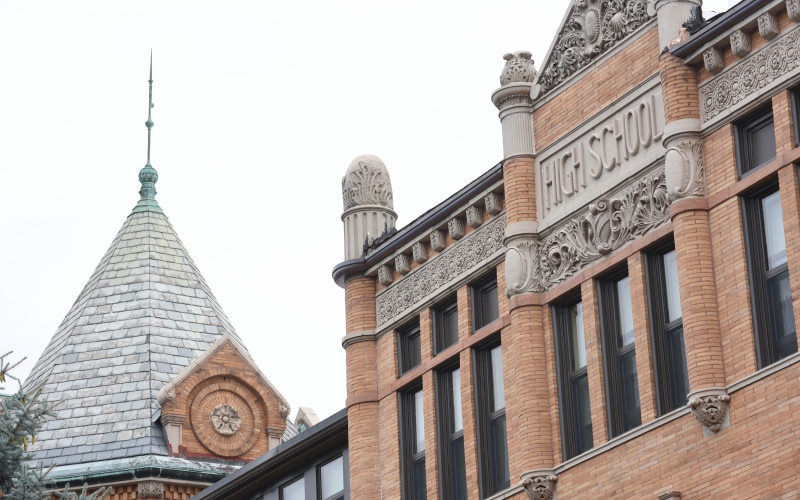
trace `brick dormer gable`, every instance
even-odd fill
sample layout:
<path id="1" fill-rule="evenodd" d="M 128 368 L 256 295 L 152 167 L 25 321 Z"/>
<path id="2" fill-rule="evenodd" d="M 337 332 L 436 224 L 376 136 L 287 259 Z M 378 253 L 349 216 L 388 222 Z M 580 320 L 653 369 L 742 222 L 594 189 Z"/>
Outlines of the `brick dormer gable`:
<path id="1" fill-rule="evenodd" d="M 161 406 L 160 422 L 164 429 L 168 448 L 172 455 L 199 458 L 209 458 L 239 462 L 252 460 L 278 445 L 285 430 L 290 407 L 281 394 L 259 369 L 244 347 L 232 335 L 225 335 L 159 391 L 157 400 Z"/>

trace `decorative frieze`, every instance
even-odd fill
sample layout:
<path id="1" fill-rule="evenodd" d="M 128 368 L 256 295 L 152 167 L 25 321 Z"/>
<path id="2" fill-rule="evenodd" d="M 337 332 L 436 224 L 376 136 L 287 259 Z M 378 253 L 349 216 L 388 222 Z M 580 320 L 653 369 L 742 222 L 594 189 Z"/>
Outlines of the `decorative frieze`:
<path id="1" fill-rule="evenodd" d="M 430 233 L 429 239 L 430 238 L 432 248 L 437 252 L 443 251 L 446 247 L 446 238 L 444 232 L 440 230 L 435 230 Z"/>
<path id="2" fill-rule="evenodd" d="M 461 238 L 465 235 L 465 227 L 464 220 L 457 217 L 454 217 L 448 221 L 448 230 L 449 234 L 452 239 L 457 240 Z"/>
<path id="3" fill-rule="evenodd" d="M 534 99 L 544 95 L 615 46 L 651 19 L 648 9 L 648 0 L 616 0 L 611 2 L 604 0 L 577 0 L 573 3 L 572 12 L 562 27 L 539 75 L 532 93 Z"/>
<path id="4" fill-rule="evenodd" d="M 138 483 L 138 498 L 161 498 L 163 495 L 163 483 L 155 481 L 147 481 Z"/>
<path id="5" fill-rule="evenodd" d="M 404 275 L 410 272 L 410 260 L 408 255 L 400 254 L 395 257 L 395 269 L 399 274 Z"/>
<path id="6" fill-rule="evenodd" d="M 393 281 L 393 271 L 389 266 L 385 265 L 381 265 L 378 269 L 378 280 L 381 285 L 385 286 L 389 286 Z"/>
<path id="7" fill-rule="evenodd" d="M 751 52 L 751 39 L 748 33 L 740 29 L 733 31 L 730 35 L 730 41 L 732 53 L 739 58 L 743 58 Z"/>
<path id="8" fill-rule="evenodd" d="M 800 22 L 800 0 L 786 0 L 786 6 L 787 14 L 790 20 L 794 22 Z"/>
<path id="9" fill-rule="evenodd" d="M 413 258 L 416 263 L 421 264 L 428 260 L 427 246 L 424 242 L 420 241 L 412 245 L 412 250 Z"/>
<path id="10" fill-rule="evenodd" d="M 707 49 L 703 54 L 704 63 L 706 71 L 712 74 L 715 74 L 722 70 L 724 66 L 724 61 L 723 56 L 720 50 L 715 47 L 710 47 L 712 48 Z"/>
<path id="11" fill-rule="evenodd" d="M 777 38 L 771 43 L 753 52 L 739 63 L 731 66 L 700 86 L 701 110 L 701 118 L 704 123 L 743 102 L 760 95 L 762 90 L 773 82 L 797 69 L 800 59 L 800 50 L 798 37 L 800 29 L 796 27 Z"/>
<path id="12" fill-rule="evenodd" d="M 541 239 L 524 239 L 508 242 L 505 269 L 508 296 L 529 292 L 540 293 L 548 290 L 570 278 L 606 255 L 639 237 L 669 222 L 669 208 L 671 201 L 668 193 L 664 166 L 660 165 L 611 195 L 591 203 L 585 211 L 557 226 Z M 694 169 L 702 175 L 702 168 Z M 684 188 L 687 192 L 692 189 Z"/>
<path id="13" fill-rule="evenodd" d="M 761 37 L 767 40 L 771 40 L 779 34 L 780 30 L 777 17 L 773 12 L 767 12 L 758 17 L 758 27 Z"/>
<path id="14" fill-rule="evenodd" d="M 382 325 L 399 315 L 409 310 L 450 283 L 463 273 L 479 266 L 503 247 L 503 241 L 506 218 L 504 214 L 490 221 L 435 257 L 431 259 L 376 296 L 377 324 Z"/>
<path id="15" fill-rule="evenodd" d="M 502 210 L 502 201 L 499 195 L 490 191 L 484 198 L 485 205 L 487 213 L 491 215 L 495 215 Z"/>
<path id="16" fill-rule="evenodd" d="M 475 228 L 479 227 L 483 221 L 483 212 L 480 206 L 473 205 L 468 207 L 466 211 L 466 217 L 467 223 L 470 227 Z"/>

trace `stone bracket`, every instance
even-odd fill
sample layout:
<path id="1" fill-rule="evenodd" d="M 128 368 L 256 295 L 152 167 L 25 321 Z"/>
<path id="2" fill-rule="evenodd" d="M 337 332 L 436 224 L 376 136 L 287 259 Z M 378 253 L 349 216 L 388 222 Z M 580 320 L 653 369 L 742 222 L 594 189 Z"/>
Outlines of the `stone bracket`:
<path id="1" fill-rule="evenodd" d="M 526 472 L 521 475 L 521 485 L 526 492 L 529 500 L 556 500 L 556 495 L 555 491 L 557 478 L 553 469 L 535 469 L 530 471 Z"/>
<path id="2" fill-rule="evenodd" d="M 729 404 L 730 398 L 725 387 L 714 387 L 690 393 L 688 397 L 692 413 L 698 421 L 703 427 L 703 431 L 704 437 L 712 435 L 729 426 L 730 425 L 729 412 Z"/>
<path id="3" fill-rule="evenodd" d="M 138 498 L 159 498 L 163 497 L 163 483 L 156 481 L 147 481 L 138 483 Z"/>

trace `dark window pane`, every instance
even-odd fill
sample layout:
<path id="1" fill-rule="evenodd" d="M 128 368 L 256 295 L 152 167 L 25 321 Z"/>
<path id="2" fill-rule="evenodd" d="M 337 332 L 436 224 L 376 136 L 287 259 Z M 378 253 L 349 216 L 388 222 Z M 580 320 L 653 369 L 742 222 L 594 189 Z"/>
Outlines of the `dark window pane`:
<path id="1" fill-rule="evenodd" d="M 665 333 L 665 343 L 667 367 L 669 378 L 669 406 L 664 409 L 664 413 L 672 411 L 687 404 L 687 396 L 689 392 L 688 374 L 685 356 L 685 351 L 682 327 Z"/>
<path id="2" fill-rule="evenodd" d="M 509 486 L 509 478 L 508 461 L 506 437 L 506 418 L 504 413 L 490 421 L 489 436 L 490 443 L 489 460 L 491 486 L 492 494 Z"/>
<path id="3" fill-rule="evenodd" d="M 499 301 L 496 276 L 493 275 L 488 278 L 472 286 L 473 316 L 473 329 L 477 330 L 485 326 L 499 318 Z"/>
<path id="4" fill-rule="evenodd" d="M 753 129 L 751 133 L 752 154 L 753 168 L 760 166 L 772 160 L 776 157 L 776 143 L 773 122 L 770 120 Z"/>
<path id="5" fill-rule="evenodd" d="M 458 342 L 458 313 L 457 302 L 455 298 L 442 305 L 434 309 L 434 322 L 433 320 L 435 350 L 436 354 L 446 349 L 454 344 Z"/>
<path id="6" fill-rule="evenodd" d="M 775 339 L 775 362 L 797 352 L 796 330 L 793 312 L 788 270 L 787 270 L 767 280 L 767 287 L 769 295 L 769 302 L 771 321 Z"/>
<path id="7" fill-rule="evenodd" d="M 425 466 L 425 458 L 424 457 L 417 459 L 412 462 L 412 473 L 411 496 L 410 500 L 421 500 L 426 499 L 427 494 Z"/>
<path id="8" fill-rule="evenodd" d="M 619 357 L 618 363 L 620 375 L 620 386 L 624 427 L 623 433 L 641 424 L 637 371 L 635 355 L 635 350 L 631 350 Z"/>
<path id="9" fill-rule="evenodd" d="M 443 315 L 444 344 L 441 349 L 444 349 L 456 343 L 458 339 L 458 309 L 452 309 Z"/>
<path id="10" fill-rule="evenodd" d="M 588 381 L 588 375 L 585 374 L 572 380 L 572 390 L 574 409 L 574 420 L 576 440 L 576 455 L 593 448 L 593 436 Z"/>
<path id="11" fill-rule="evenodd" d="M 483 326 L 487 325 L 499 318 L 499 307 L 496 281 L 493 286 L 488 288 L 483 289 L 482 293 L 483 315 Z"/>
<path id="12" fill-rule="evenodd" d="M 463 435 L 450 441 L 450 490 L 453 500 L 467 500 L 465 461 Z"/>
<path id="13" fill-rule="evenodd" d="M 400 370 L 401 374 L 406 372 L 419 365 L 421 360 L 420 329 L 418 324 L 405 328 L 398 333 L 398 351 Z"/>
<path id="14" fill-rule="evenodd" d="M 305 500 L 304 478 L 300 478 L 289 485 L 285 486 L 281 489 L 281 500 Z"/>

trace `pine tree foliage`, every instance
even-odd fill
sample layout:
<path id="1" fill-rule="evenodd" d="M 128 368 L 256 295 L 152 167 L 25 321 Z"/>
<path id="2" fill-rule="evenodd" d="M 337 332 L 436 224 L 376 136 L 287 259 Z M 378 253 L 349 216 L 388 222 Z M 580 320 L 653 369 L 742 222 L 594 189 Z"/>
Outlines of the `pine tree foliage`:
<path id="1" fill-rule="evenodd" d="M 17 382 L 19 389 L 15 394 L 0 396 L 0 490 L 4 499 L 23 500 L 41 499 L 45 478 L 50 469 L 28 467 L 26 463 L 32 460 L 32 455 L 28 451 L 29 444 L 35 443 L 36 436 L 41 429 L 46 418 L 54 415 L 53 406 L 40 399 L 42 386 L 24 389 L 18 378 L 10 374 L 10 370 L 19 365 L 25 358 L 14 363 L 5 361 L 11 352 L 0 356 L 0 384 L 10 379 Z"/>
<path id="2" fill-rule="evenodd" d="M 70 484 L 68 482 L 62 492 L 55 492 L 55 495 L 62 500 L 103 500 L 113 493 L 113 488 L 111 487 L 104 488 L 102 487 L 90 494 L 87 494 L 88 489 L 88 485 L 85 483 L 79 496 L 78 493 L 69 491 Z"/>

